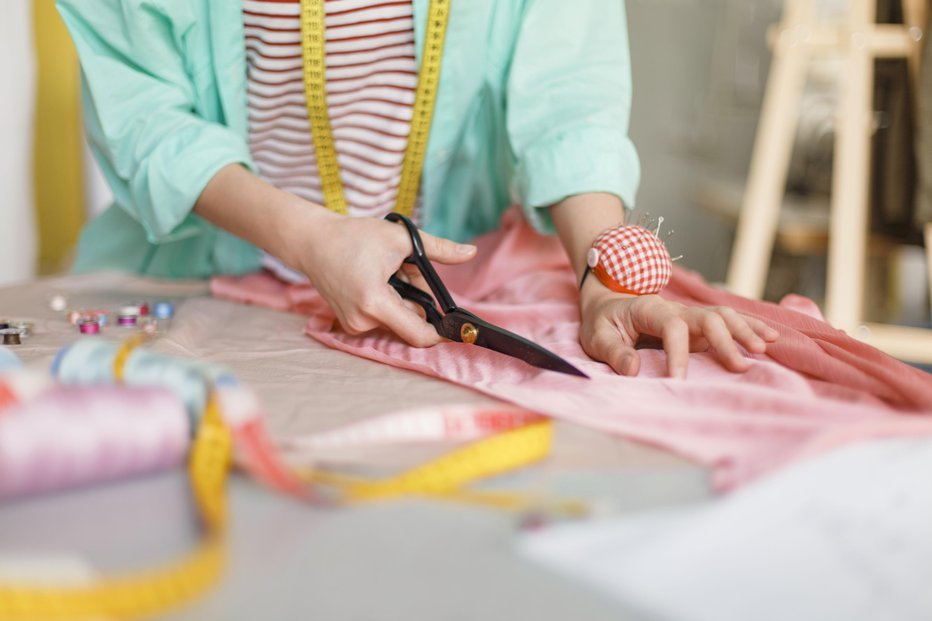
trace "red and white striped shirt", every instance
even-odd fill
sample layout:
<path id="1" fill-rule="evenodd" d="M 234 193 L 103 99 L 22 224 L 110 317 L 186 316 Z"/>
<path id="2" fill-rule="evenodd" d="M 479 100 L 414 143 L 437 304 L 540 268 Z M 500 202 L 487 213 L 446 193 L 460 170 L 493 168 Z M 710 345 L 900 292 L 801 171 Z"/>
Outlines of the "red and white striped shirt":
<path id="1" fill-rule="evenodd" d="M 351 216 L 383 217 L 394 207 L 412 114 L 417 80 L 411 0 L 327 0 L 325 4 L 325 36 L 327 100 L 342 182 Z M 260 176 L 275 186 L 317 203 L 324 203 L 312 142 L 304 89 L 299 0 L 244 0 L 243 8 L 248 79 L 249 145 Z"/>

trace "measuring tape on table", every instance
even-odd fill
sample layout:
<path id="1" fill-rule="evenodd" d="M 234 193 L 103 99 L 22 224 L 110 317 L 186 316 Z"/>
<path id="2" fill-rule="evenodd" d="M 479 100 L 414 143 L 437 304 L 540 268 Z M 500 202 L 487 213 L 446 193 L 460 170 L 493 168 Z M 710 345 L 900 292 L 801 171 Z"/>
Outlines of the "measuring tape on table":
<path id="1" fill-rule="evenodd" d="M 220 578 L 225 562 L 225 537 L 227 518 L 225 481 L 232 455 L 232 439 L 223 421 L 215 398 L 211 398 L 201 420 L 191 452 L 188 469 L 190 483 L 205 533 L 201 544 L 190 554 L 178 561 L 157 569 L 97 580 L 87 585 L 67 586 L 0 585 L 0 619 L 31 619 L 134 618 L 159 614 L 185 603 L 204 592 Z M 114 375 L 122 381 L 125 363 L 131 351 L 144 342 L 142 338 L 134 338 L 124 343 L 114 363 Z"/>
<path id="2" fill-rule="evenodd" d="M 455 440 L 478 440 L 426 464 L 380 481 L 314 470 L 299 473 L 311 486 L 330 489 L 337 504 L 354 504 L 417 495 L 488 506 L 513 511 L 543 509 L 576 515 L 584 509 L 578 503 L 549 501 L 520 493 L 477 491 L 464 489 L 473 481 L 517 469 L 543 459 L 549 454 L 552 442 L 552 424 L 546 419 L 526 411 L 511 408 L 449 409 L 433 413 L 423 411 L 389 416 L 297 441 L 315 445 L 346 446 L 400 441 Z M 87 584 L 70 586 L 0 584 L 0 619 L 136 618 L 164 613 L 201 595 L 221 578 L 226 560 L 227 505 L 225 484 L 237 435 L 230 428 L 226 409 L 234 404 L 223 399 L 224 390 L 213 388 L 196 432 L 188 467 L 189 480 L 204 532 L 203 540 L 193 552 L 177 561 L 157 569 L 98 579 Z M 140 335 L 124 342 L 113 357 L 113 376 L 122 383 L 128 359 L 147 339 Z"/>
<path id="3" fill-rule="evenodd" d="M 326 99 L 325 0 L 301 0 L 301 30 L 304 82 L 308 113 L 317 165 L 326 207 L 341 214 L 349 212 L 344 193 Z M 451 0 L 431 0 L 429 8 L 414 105 L 394 211 L 410 217 L 415 207 L 440 79 L 442 55 L 449 16 Z"/>

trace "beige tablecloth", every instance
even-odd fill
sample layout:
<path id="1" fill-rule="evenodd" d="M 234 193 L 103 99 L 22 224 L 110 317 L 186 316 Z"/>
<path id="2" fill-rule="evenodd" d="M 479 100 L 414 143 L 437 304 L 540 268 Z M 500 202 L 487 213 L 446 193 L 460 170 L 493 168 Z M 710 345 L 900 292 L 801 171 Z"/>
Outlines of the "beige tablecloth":
<path id="1" fill-rule="evenodd" d="M 54 278 L 0 289 L 0 316 L 36 322 L 35 335 L 13 350 L 27 364 L 48 367 L 58 349 L 82 336 L 63 314 L 50 309 L 48 301 L 54 293 L 66 295 L 69 309 L 118 308 L 121 303 L 137 299 L 151 301 L 167 299 L 176 303 L 176 314 L 167 333 L 151 344 L 155 351 L 175 356 L 195 358 L 225 365 L 257 391 L 269 414 L 268 423 L 274 438 L 281 439 L 335 428 L 360 420 L 415 407 L 437 404 L 494 404 L 494 400 L 468 389 L 329 349 L 302 334 L 304 317 L 209 298 L 205 281 L 159 281 L 115 272 Z M 553 455 L 546 465 L 561 468 L 598 468 L 687 465 L 682 458 L 560 421 Z M 442 447 L 387 446 L 358 453 L 343 452 L 340 459 L 376 466 L 402 466 L 447 449 Z M 126 328 L 106 327 L 99 338 L 118 339 L 127 336 Z"/>

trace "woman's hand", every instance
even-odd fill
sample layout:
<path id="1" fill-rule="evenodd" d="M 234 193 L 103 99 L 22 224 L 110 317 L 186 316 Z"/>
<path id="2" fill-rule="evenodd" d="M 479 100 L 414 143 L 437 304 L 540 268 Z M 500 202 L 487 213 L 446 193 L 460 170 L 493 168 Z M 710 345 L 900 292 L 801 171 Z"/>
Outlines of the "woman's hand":
<path id="1" fill-rule="evenodd" d="M 263 181 L 238 164 L 223 167 L 209 182 L 195 206 L 195 211 L 199 216 L 271 253 L 293 268 L 303 272 L 331 306 L 344 329 L 356 335 L 380 327 L 388 328 L 413 346 L 429 346 L 441 340 L 434 327 L 423 319 L 416 305 L 402 300 L 388 283 L 388 278 L 400 269 L 405 258 L 412 253 L 410 236 L 402 225 L 371 218 L 351 218 L 336 214 L 320 206 L 283 191 Z M 476 248 L 421 233 L 426 254 L 431 260 L 449 264 L 466 262 L 476 254 Z M 416 277 L 411 277 L 413 284 L 423 287 Z"/>
<path id="2" fill-rule="evenodd" d="M 587 354 L 610 365 L 616 372 L 626 375 L 636 375 L 640 368 L 640 358 L 635 348 L 640 340 L 660 340 L 667 355 L 667 372 L 672 377 L 685 377 L 689 351 L 713 351 L 724 367 L 740 373 L 748 368 L 748 362 L 739 350 L 739 344 L 752 353 L 764 353 L 767 343 L 777 339 L 777 333 L 760 321 L 743 315 L 728 307 L 694 308 L 665 300 L 656 295 L 636 296 L 614 293 L 593 276 L 589 276 L 580 292 L 581 318 L 580 343 Z M 587 252 L 594 239 L 603 231 L 624 221 L 625 213 L 621 202 L 616 196 L 602 193 L 589 193 L 569 197 L 551 208 L 551 213 L 562 242 L 577 274 L 583 274 Z"/>
<path id="3" fill-rule="evenodd" d="M 618 373 L 630 376 L 636 375 L 640 368 L 640 358 L 635 346 L 642 338 L 660 338 L 667 358 L 667 371 L 670 377 L 685 378 L 689 352 L 712 351 L 725 368 L 734 372 L 744 372 L 750 364 L 738 349 L 739 344 L 751 353 L 764 353 L 767 343 L 777 339 L 777 332 L 761 321 L 741 314 L 728 307 L 696 308 L 665 300 L 658 295 L 632 296 L 612 292 L 599 283 L 595 277 L 589 277 L 581 292 L 581 318 L 580 341 L 583 349 L 593 358 L 607 363 Z"/>
<path id="4" fill-rule="evenodd" d="M 287 250 L 283 260 L 307 275 L 311 282 L 333 309 L 343 329 L 352 334 L 361 334 L 377 328 L 386 328 L 414 346 L 424 347 L 436 344 L 442 340 L 434 327 L 425 321 L 416 304 L 404 301 L 388 283 L 390 277 L 401 269 L 404 261 L 412 252 L 411 239 L 404 226 L 384 220 L 371 218 L 352 218 L 328 213 L 321 217 L 310 218 L 294 227 L 294 232 L 288 236 Z M 448 264 L 461 263 L 472 259 L 476 252 L 475 246 L 457 243 L 420 232 L 426 254 L 433 261 Z"/>

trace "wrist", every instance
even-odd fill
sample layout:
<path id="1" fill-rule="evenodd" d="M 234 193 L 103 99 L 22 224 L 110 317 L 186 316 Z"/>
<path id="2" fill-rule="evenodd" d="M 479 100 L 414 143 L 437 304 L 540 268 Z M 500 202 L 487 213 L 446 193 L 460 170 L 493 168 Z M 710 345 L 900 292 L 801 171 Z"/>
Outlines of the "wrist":
<path id="1" fill-rule="evenodd" d="M 290 267 L 305 271 L 309 253 L 320 246 L 320 241 L 328 237 L 327 229 L 332 221 L 341 217 L 339 215 L 319 205 L 312 203 L 294 195 L 282 192 L 283 200 L 277 203 L 273 211 L 271 226 L 273 248 L 268 249 Z"/>
<path id="2" fill-rule="evenodd" d="M 627 293 L 621 293 L 613 291 L 607 287 L 594 275 L 590 274 L 583 283 L 579 293 L 579 300 L 581 313 L 585 315 L 588 309 L 594 306 L 599 305 L 607 299 L 619 299 L 636 298 L 636 295 Z"/>

